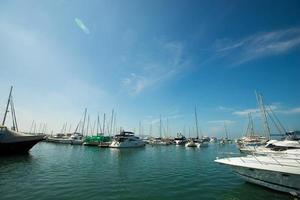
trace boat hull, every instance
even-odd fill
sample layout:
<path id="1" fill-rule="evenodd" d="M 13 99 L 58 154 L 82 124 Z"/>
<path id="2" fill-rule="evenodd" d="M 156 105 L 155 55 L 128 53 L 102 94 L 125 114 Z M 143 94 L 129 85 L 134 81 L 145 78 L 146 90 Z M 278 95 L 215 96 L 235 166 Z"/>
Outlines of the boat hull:
<path id="1" fill-rule="evenodd" d="M 234 172 L 242 178 L 248 182 L 263 186 L 268 188 L 282 192 L 290 193 L 290 194 L 298 196 L 300 195 L 300 175 L 295 174 L 281 173 L 270 171 L 257 169 L 249 168 L 233 167 Z"/>
<path id="2" fill-rule="evenodd" d="M 14 142 L 8 143 L 0 143 L 0 155 L 20 154 L 24 154 L 28 153 L 28 152 L 34 145 L 43 140 L 43 138 L 39 138 L 37 139 L 25 141 Z"/>
<path id="3" fill-rule="evenodd" d="M 57 138 L 47 138 L 47 140 L 45 141 L 55 143 L 67 144 L 71 144 L 72 142 L 72 140 L 71 139 Z"/>
<path id="4" fill-rule="evenodd" d="M 109 146 L 111 148 L 133 148 L 144 147 L 145 145 L 145 143 L 143 142 L 121 142 L 121 143 L 113 141 Z"/>

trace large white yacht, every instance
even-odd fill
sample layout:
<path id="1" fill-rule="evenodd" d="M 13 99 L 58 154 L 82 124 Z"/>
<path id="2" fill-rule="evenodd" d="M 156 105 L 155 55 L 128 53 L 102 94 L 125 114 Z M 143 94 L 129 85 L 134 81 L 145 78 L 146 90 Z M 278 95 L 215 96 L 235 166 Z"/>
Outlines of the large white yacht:
<path id="1" fill-rule="evenodd" d="M 114 137 L 112 142 L 109 146 L 109 147 L 114 148 L 126 148 L 137 147 L 141 147 L 145 146 L 145 142 L 138 137 L 134 136 L 134 134 L 135 133 L 131 132 L 122 131 L 122 132 Z"/>
<path id="2" fill-rule="evenodd" d="M 185 144 L 187 141 L 186 137 L 180 133 L 178 134 L 177 135 L 177 136 L 174 140 L 177 146 L 178 145 L 185 145 Z"/>
<path id="3" fill-rule="evenodd" d="M 275 190 L 283 192 L 289 193 L 295 196 L 300 196 L 300 159 L 299 155 L 294 154 L 290 153 L 290 154 L 275 156 L 276 155 L 260 156 L 251 155 L 244 157 L 235 157 L 219 159 L 215 160 L 215 162 L 226 165 L 232 168 L 235 173 L 247 181 L 256 184 Z"/>

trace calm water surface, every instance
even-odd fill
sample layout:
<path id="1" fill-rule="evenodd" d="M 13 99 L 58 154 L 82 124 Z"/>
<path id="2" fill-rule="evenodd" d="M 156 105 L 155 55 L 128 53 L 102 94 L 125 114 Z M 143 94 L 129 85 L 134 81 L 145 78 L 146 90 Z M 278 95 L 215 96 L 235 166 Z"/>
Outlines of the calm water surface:
<path id="1" fill-rule="evenodd" d="M 245 182 L 231 172 L 229 168 L 213 162 L 215 158 L 225 152 L 237 152 L 235 145 L 220 146 L 211 144 L 208 148 L 198 149 L 189 149 L 179 146 L 148 146 L 138 149 L 102 149 L 95 147 L 75 146 L 60 144 L 45 143 L 41 142 L 34 147 L 28 155 L 4 157 L 0 157 L 0 200 L 11 199 L 38 200 L 59 199 L 68 200 L 83 199 L 87 200 L 102 199 L 122 200 L 129 199 L 145 199 L 149 200 L 168 199 L 172 200 L 181 199 L 228 199 L 232 200 L 275 199 L 294 199 L 290 196 L 270 190 Z"/>

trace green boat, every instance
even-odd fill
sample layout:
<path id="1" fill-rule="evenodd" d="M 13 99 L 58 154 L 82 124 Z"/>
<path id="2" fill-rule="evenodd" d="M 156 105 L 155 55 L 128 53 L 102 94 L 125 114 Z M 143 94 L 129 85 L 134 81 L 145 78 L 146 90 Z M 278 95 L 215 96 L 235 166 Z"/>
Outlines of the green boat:
<path id="1" fill-rule="evenodd" d="M 90 146 L 98 146 L 103 143 L 109 143 L 111 141 L 111 137 L 102 135 L 98 135 L 96 136 L 86 136 L 84 141 L 83 145 Z"/>

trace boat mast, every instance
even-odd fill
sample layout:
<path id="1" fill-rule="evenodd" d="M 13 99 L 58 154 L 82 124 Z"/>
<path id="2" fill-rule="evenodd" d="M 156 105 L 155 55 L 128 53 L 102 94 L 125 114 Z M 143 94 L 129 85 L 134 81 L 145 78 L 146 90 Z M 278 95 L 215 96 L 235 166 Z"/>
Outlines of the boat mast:
<path id="1" fill-rule="evenodd" d="M 150 124 L 149 131 L 150 137 L 152 137 L 152 124 Z"/>
<path id="2" fill-rule="evenodd" d="M 248 113 L 249 118 L 250 130 L 250 136 L 254 136 L 254 126 L 252 117 L 251 113 L 252 112 Z"/>
<path id="3" fill-rule="evenodd" d="M 12 92 L 13 88 L 13 86 L 11 86 L 9 95 L 6 107 L 3 120 L 2 122 L 2 126 L 6 125 L 5 124 L 7 114 L 9 111 L 8 110 L 10 102 Z"/>
<path id="4" fill-rule="evenodd" d="M 93 124 L 92 135 L 93 135 L 95 131 L 96 121 L 96 119 Z"/>
<path id="5" fill-rule="evenodd" d="M 116 118 L 117 114 L 116 112 L 114 115 L 113 131 L 115 133 L 117 133 L 117 127 L 116 129 L 117 125 L 117 116 Z"/>
<path id="6" fill-rule="evenodd" d="M 226 123 L 224 120 L 224 124 L 225 134 L 226 138 L 224 139 L 228 140 L 228 133 Z"/>
<path id="7" fill-rule="evenodd" d="M 160 131 L 159 129 L 160 134 L 160 138 L 162 138 L 162 125 L 161 114 L 160 116 Z"/>
<path id="8" fill-rule="evenodd" d="M 88 115 L 87 124 L 87 131 L 86 135 L 90 134 L 89 133 L 89 129 L 90 119 L 90 115 Z"/>
<path id="9" fill-rule="evenodd" d="M 197 114 L 196 105 L 195 107 L 195 115 L 196 129 L 197 135 L 197 139 L 199 139 L 199 134 L 198 123 Z"/>
<path id="10" fill-rule="evenodd" d="M 167 126 L 166 137 L 168 137 L 169 133 L 169 128 L 168 121 L 168 117 L 167 119 Z"/>
<path id="11" fill-rule="evenodd" d="M 287 131 L 276 115 L 272 108 L 269 106 L 269 109 L 273 115 L 275 119 L 276 120 L 273 120 L 275 125 L 279 131 L 280 133 L 281 131 L 283 136 L 284 135 L 288 132 Z M 272 116 L 269 114 L 268 112 L 269 116 Z"/>
<path id="12" fill-rule="evenodd" d="M 139 121 L 139 137 L 141 137 L 141 121 Z"/>
<path id="13" fill-rule="evenodd" d="M 266 111 L 263 100 L 262 94 L 259 94 L 255 91 L 256 96 L 259 107 L 261 112 L 263 123 L 265 135 L 268 140 L 270 139 L 270 128 L 268 124 L 267 118 Z"/>
<path id="14" fill-rule="evenodd" d="M 102 133 L 104 136 L 105 132 L 105 126 L 106 114 L 104 112 L 103 121 L 103 126 Z"/>
<path id="15" fill-rule="evenodd" d="M 11 104 L 11 108 L 12 116 L 14 131 L 15 129 L 18 133 L 18 126 L 16 117 L 14 104 L 13 100 L 13 96 L 11 96 L 10 104 L 11 102 L 10 106 Z"/>
<path id="16" fill-rule="evenodd" d="M 86 120 L 87 108 L 85 108 L 84 117 L 82 128 L 82 132 L 81 130 L 83 136 L 84 134 L 85 120 Z"/>
<path id="17" fill-rule="evenodd" d="M 112 131 L 114 118 L 114 109 L 112 109 L 111 123 L 110 121 L 111 125 L 110 123 L 110 132 L 109 130 L 110 135 L 112 135 Z"/>
<path id="18" fill-rule="evenodd" d="M 97 120 L 97 128 L 96 132 L 97 130 L 97 136 L 99 133 L 99 127 L 100 121 L 99 117 L 99 113 L 98 111 Z"/>

